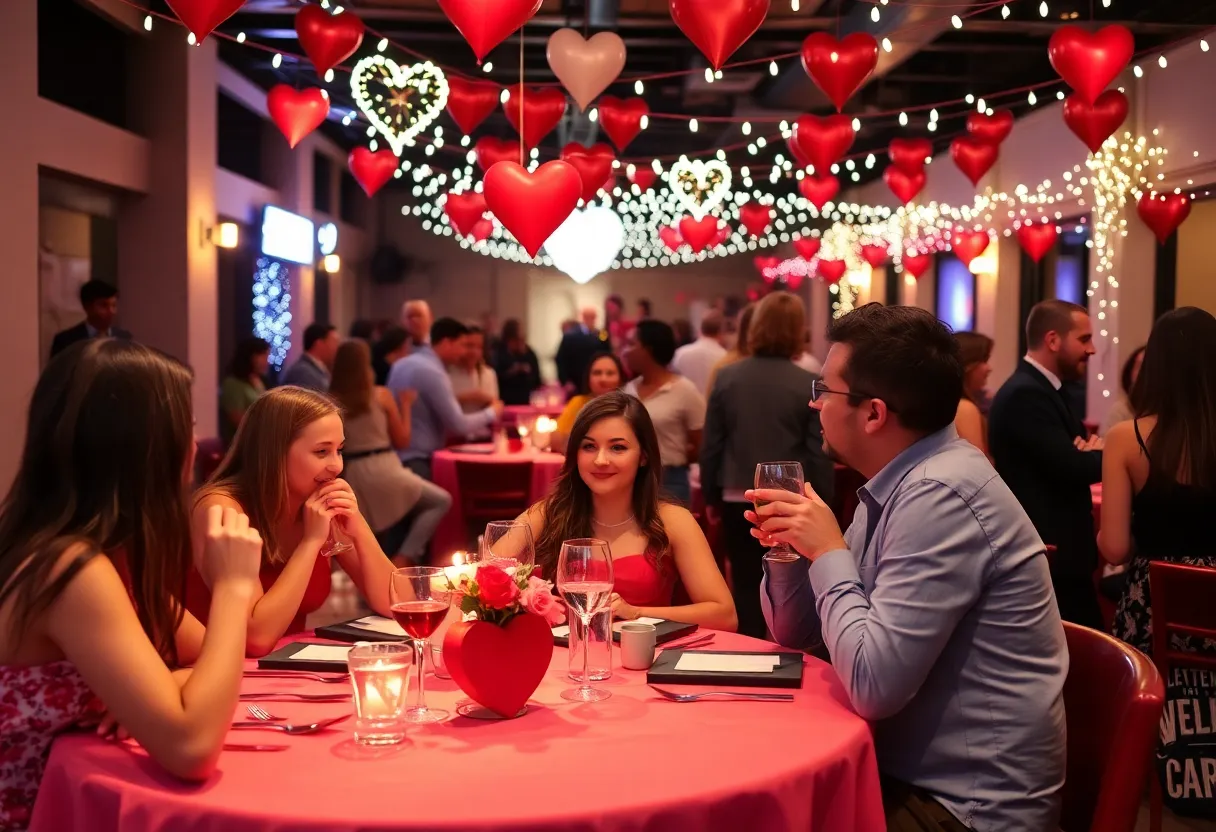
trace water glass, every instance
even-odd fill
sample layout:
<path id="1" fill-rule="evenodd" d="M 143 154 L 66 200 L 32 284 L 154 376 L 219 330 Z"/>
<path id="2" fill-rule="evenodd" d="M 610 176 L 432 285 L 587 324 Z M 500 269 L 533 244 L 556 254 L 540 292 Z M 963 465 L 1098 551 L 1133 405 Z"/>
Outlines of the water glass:
<path id="1" fill-rule="evenodd" d="M 365 643 L 360 641 L 348 653 L 348 668 L 353 687 L 356 716 L 354 738 L 357 743 L 368 745 L 389 745 L 401 742 L 405 736 L 405 723 L 403 719 L 407 700 L 408 674 L 412 658 L 412 646 L 404 642 Z"/>
<path id="2" fill-rule="evenodd" d="M 754 485 L 755 489 L 771 489 L 787 491 L 801 495 L 804 490 L 804 475 L 801 463 L 794 461 L 766 462 L 757 465 L 755 474 Z M 787 563 L 795 561 L 800 557 L 787 544 L 777 543 L 764 555 L 766 561 Z M 759 508 L 767 503 L 757 500 L 754 505 Z"/>
<path id="3" fill-rule="evenodd" d="M 535 563 L 535 547 L 530 527 L 526 522 L 513 521 L 496 521 L 488 523 L 483 534 L 479 539 L 479 559 L 481 563 L 506 567 L 514 565 L 530 571 Z"/>
<path id="4" fill-rule="evenodd" d="M 589 630 L 590 636 L 587 646 L 588 654 L 587 663 L 591 681 L 601 681 L 611 678 L 613 659 L 612 617 L 610 610 L 606 609 L 592 616 Z M 584 682 L 583 653 L 584 629 L 580 618 L 570 610 L 568 616 L 569 635 L 568 642 L 568 675 L 571 680 L 578 682 Z"/>
<path id="5" fill-rule="evenodd" d="M 613 589 L 614 573 L 609 545 L 605 540 L 585 538 L 565 541 L 562 545 L 557 565 L 556 586 L 572 613 L 577 613 L 584 627 L 589 629 L 594 615 L 610 608 L 610 598 Z M 591 686 L 589 639 L 584 639 L 582 654 L 584 671 L 582 684 L 579 688 L 563 690 L 560 695 L 569 701 L 590 702 L 601 701 L 611 697 L 611 691 Z"/>

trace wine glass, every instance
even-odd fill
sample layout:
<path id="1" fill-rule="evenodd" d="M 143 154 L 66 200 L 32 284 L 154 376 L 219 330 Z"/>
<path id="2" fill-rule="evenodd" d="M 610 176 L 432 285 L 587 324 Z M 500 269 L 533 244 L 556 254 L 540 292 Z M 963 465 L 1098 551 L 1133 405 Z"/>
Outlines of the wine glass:
<path id="1" fill-rule="evenodd" d="M 429 646 L 428 638 L 440 626 L 448 611 L 453 593 L 443 569 L 439 567 L 410 566 L 395 570 L 390 577 L 390 610 L 395 620 L 412 639 L 417 670 L 417 691 L 413 704 L 406 712 L 405 721 L 414 724 L 434 723 L 447 718 L 448 712 L 428 708 L 425 701 L 425 656 Z"/>
<path id="2" fill-rule="evenodd" d="M 788 491 L 801 495 L 804 490 L 804 474 L 801 464 L 795 461 L 759 463 L 756 468 L 754 483 L 755 489 L 774 489 Z M 799 557 L 787 544 L 777 543 L 764 555 L 765 561 L 785 563 L 796 561 Z M 753 502 L 757 509 L 768 503 L 758 499 Z"/>
<path id="3" fill-rule="evenodd" d="M 535 563 L 535 548 L 530 528 L 527 523 L 516 521 L 495 521 L 487 524 L 484 532 L 479 541 L 479 556 L 480 562 L 505 568 L 515 565 L 530 571 Z"/>
<path id="4" fill-rule="evenodd" d="M 319 552 L 322 557 L 329 558 L 354 550 L 354 546 L 352 542 L 348 542 L 343 535 L 341 539 L 334 530 L 332 520 L 330 533 Z"/>
<path id="5" fill-rule="evenodd" d="M 613 563 L 608 543 L 601 539 L 570 539 L 562 544 L 557 567 L 556 584 L 560 593 L 581 621 L 584 632 L 588 632 L 594 615 L 608 607 L 613 588 Z M 606 700 L 612 692 L 594 687 L 590 684 L 588 639 L 583 639 L 583 684 L 578 688 L 561 691 L 562 698 L 573 701 L 590 702 Z"/>

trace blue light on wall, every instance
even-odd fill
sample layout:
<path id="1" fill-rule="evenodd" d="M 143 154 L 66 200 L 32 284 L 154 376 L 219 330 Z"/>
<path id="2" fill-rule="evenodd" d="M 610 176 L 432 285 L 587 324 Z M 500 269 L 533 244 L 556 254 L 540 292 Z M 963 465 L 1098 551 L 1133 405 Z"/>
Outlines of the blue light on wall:
<path id="1" fill-rule="evenodd" d="M 936 275 L 937 279 L 936 305 L 938 317 L 956 332 L 973 330 L 975 325 L 975 308 L 976 278 L 962 261 L 956 257 L 942 254 L 938 258 Z"/>
<path id="2" fill-rule="evenodd" d="M 253 312 L 254 334 L 271 344 L 270 363 L 276 371 L 280 370 L 291 347 L 290 270 L 285 263 L 266 257 L 257 259 L 253 288 Z"/>

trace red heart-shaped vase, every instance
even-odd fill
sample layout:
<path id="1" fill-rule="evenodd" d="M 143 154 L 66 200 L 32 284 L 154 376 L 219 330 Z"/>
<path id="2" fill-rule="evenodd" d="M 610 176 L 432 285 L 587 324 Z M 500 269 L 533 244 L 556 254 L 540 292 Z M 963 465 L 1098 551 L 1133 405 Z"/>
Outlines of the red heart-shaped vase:
<path id="1" fill-rule="evenodd" d="M 967 231 L 953 231 L 952 236 L 952 247 L 956 256 L 966 265 L 970 266 L 971 262 L 983 253 L 989 244 L 990 238 L 987 231 L 979 230 L 969 230 Z"/>
<path id="2" fill-rule="evenodd" d="M 973 112 L 968 118 L 966 124 L 967 132 L 973 137 L 981 141 L 996 145 L 1001 144 L 1011 132 L 1014 120 L 1012 112 L 1008 110 L 997 110 L 990 116 L 984 113 Z"/>
<path id="3" fill-rule="evenodd" d="M 539 686 L 548 671 L 553 651 L 553 634 L 548 624 L 542 617 L 529 613 L 522 613 L 512 617 L 504 627 L 481 621 L 460 622 L 451 626 L 443 642 L 444 662 L 453 680 L 474 701 L 505 718 L 515 717 Z"/>
<path id="4" fill-rule="evenodd" d="M 570 164 L 578 171 L 582 184 L 582 200 L 589 203 L 611 178 L 615 156 L 613 148 L 604 143 L 597 143 L 589 148 L 572 141 L 562 148 L 560 158 Z"/>
<path id="5" fill-rule="evenodd" d="M 822 242 L 821 238 L 796 238 L 793 242 L 795 249 L 800 257 L 808 262 L 814 259 L 819 252 Z"/>
<path id="6" fill-rule="evenodd" d="M 446 109 L 461 131 L 467 135 L 472 133 L 494 109 L 498 105 L 503 87 L 491 81 L 464 78 L 454 75 L 447 76 L 449 91 Z"/>
<path id="7" fill-rule="evenodd" d="M 1085 103 L 1094 104 L 1100 94 L 1119 74 L 1127 65 L 1134 53 L 1134 38 L 1128 29 L 1121 25 L 1109 25 L 1092 34 L 1075 25 L 1067 25 L 1056 30 L 1049 41 L 1048 54 L 1051 65 L 1065 82 L 1077 92 Z"/>
<path id="8" fill-rule="evenodd" d="M 477 221 L 470 232 L 469 236 L 476 242 L 482 242 L 488 238 L 493 232 L 493 221 L 488 218 L 484 218 Z"/>
<path id="9" fill-rule="evenodd" d="M 391 149 L 385 148 L 374 152 L 364 147 L 355 147 L 348 156 L 348 166 L 352 174 L 365 192 L 370 198 L 393 177 L 399 166 L 399 160 Z"/>
<path id="10" fill-rule="evenodd" d="M 1142 193 L 1137 206 L 1138 213 L 1143 222 L 1153 231 L 1159 243 L 1164 244 L 1190 213 L 1191 205 L 1189 198 L 1182 194 L 1172 194 L 1162 195 Z"/>
<path id="11" fill-rule="evenodd" d="M 658 235 L 666 248 L 674 253 L 683 245 L 684 241 L 678 229 L 672 226 L 663 226 L 658 230 Z"/>
<path id="12" fill-rule="evenodd" d="M 831 165 L 839 161 L 850 148 L 855 138 L 855 132 L 850 118 L 838 114 L 825 117 L 804 115 L 797 120 L 788 143 L 793 154 L 802 166 L 813 165 L 816 174 L 825 175 L 830 171 Z"/>
<path id="13" fill-rule="evenodd" d="M 1032 259 L 1036 264 L 1054 246 L 1058 237 L 1057 229 L 1053 223 L 1026 223 L 1019 227 L 1016 234 L 1019 243 L 1023 249 Z"/>
<path id="14" fill-rule="evenodd" d="M 802 65 L 812 80 L 827 96 L 840 112 L 847 101 L 874 71 L 878 60 L 878 43 L 872 35 L 864 33 L 853 33 L 840 40 L 824 32 L 817 32 L 810 35 L 804 40 L 801 50 Z"/>
<path id="15" fill-rule="evenodd" d="M 904 272 L 910 274 L 915 278 L 919 278 L 928 269 L 932 262 L 932 255 L 928 254 L 918 254 L 905 253 L 902 259 L 902 264 Z"/>
<path id="16" fill-rule="evenodd" d="M 978 186 L 980 180 L 991 168 L 998 158 L 999 152 L 999 145 L 989 143 L 971 136 L 965 136 L 956 139 L 951 143 L 950 154 L 956 165 L 974 185 Z"/>
<path id="17" fill-rule="evenodd" d="M 578 171 L 567 162 L 557 160 L 545 163 L 530 173 L 516 162 L 499 162 L 489 169 L 483 178 L 483 191 L 488 208 L 533 258 L 545 242 L 577 206 L 583 187 Z"/>
<path id="18" fill-rule="evenodd" d="M 598 120 L 603 129 L 618 150 L 623 151 L 627 145 L 631 143 L 641 130 L 641 118 L 649 114 L 649 108 L 645 100 L 639 97 L 624 100 L 611 96 L 604 96 L 597 102 Z"/>
<path id="19" fill-rule="evenodd" d="M 517 133 L 521 133 L 528 148 L 536 147 L 543 138 L 554 129 L 561 120 L 565 112 L 567 104 L 566 94 L 560 89 L 555 87 L 527 89 L 522 96 L 522 108 L 518 102 L 521 97 L 519 88 L 508 89 L 508 96 L 502 107 L 508 120 Z"/>
<path id="20" fill-rule="evenodd" d="M 889 158 L 895 167 L 910 175 L 924 171 L 927 159 L 933 156 L 933 145 L 928 139 L 906 139 L 898 138 L 892 140 L 889 145 Z"/>
<path id="21" fill-rule="evenodd" d="M 774 213 L 772 206 L 761 204 L 755 201 L 749 201 L 740 207 L 739 212 L 740 223 L 746 233 L 754 237 L 762 235 L 772 224 Z"/>
<path id="22" fill-rule="evenodd" d="M 443 210 L 454 230 L 461 236 L 466 236 L 472 233 L 475 227 L 488 209 L 485 200 L 484 195 L 473 191 L 462 193 L 448 193 Z"/>
<path id="23" fill-rule="evenodd" d="M 524 24 L 540 9 L 543 0 L 437 0 L 441 9 L 472 48 L 479 62 L 495 47 Z"/>
<path id="24" fill-rule="evenodd" d="M 331 14 L 319 6 L 309 4 L 300 9 L 295 18 L 295 24 L 298 40 L 314 66 L 318 75 L 323 77 L 329 69 L 336 67 L 356 52 L 362 42 L 365 28 L 361 19 L 347 9 L 340 14 Z"/>
<path id="25" fill-rule="evenodd" d="M 1063 110 L 1063 117 L 1070 130 L 1094 153 L 1099 152 L 1103 144 L 1118 128 L 1125 121 L 1130 106 L 1127 97 L 1117 90 L 1107 90 L 1100 95 L 1092 105 L 1086 103 L 1077 92 L 1066 98 Z"/>
<path id="26" fill-rule="evenodd" d="M 627 167 L 626 176 L 629 181 L 638 187 L 640 191 L 644 193 L 654 185 L 658 178 L 658 174 L 649 166 L 634 166 L 632 165 Z"/>
<path id="27" fill-rule="evenodd" d="M 713 216 L 706 216 L 698 220 L 690 216 L 684 216 L 679 223 L 679 231 L 682 238 L 690 247 L 694 253 L 698 253 L 715 242 L 719 238 L 718 218 Z"/>
<path id="28" fill-rule="evenodd" d="M 669 5 L 672 19 L 689 40 L 707 57 L 713 69 L 718 70 L 735 51 L 754 34 L 766 17 L 770 5 L 769 0 L 670 0 Z"/>
<path id="29" fill-rule="evenodd" d="M 861 253 L 864 260 L 873 268 L 879 268 L 885 265 L 889 258 L 888 251 L 888 247 L 884 245 L 866 244 L 861 246 Z"/>
<path id="30" fill-rule="evenodd" d="M 285 84 L 279 84 L 271 88 L 267 95 L 267 109 L 273 121 L 287 139 L 290 147 L 294 149 L 302 140 L 324 122 L 329 112 L 329 99 L 323 90 L 316 88 L 297 90 Z"/>
<path id="31" fill-rule="evenodd" d="M 910 173 L 898 167 L 891 165 L 884 170 L 883 179 L 889 188 L 902 204 L 910 203 L 923 188 L 927 177 L 923 169 L 914 173 Z"/>
<path id="32" fill-rule="evenodd" d="M 819 176 L 813 175 L 805 175 L 798 185 L 800 193 L 818 210 L 822 211 L 825 204 L 834 199 L 839 191 L 839 182 L 835 177 L 828 175 Z"/>
<path id="33" fill-rule="evenodd" d="M 166 0 L 170 9 L 195 37 L 197 42 L 200 42 L 217 27 L 240 9 L 246 0 Z"/>
<path id="34" fill-rule="evenodd" d="M 473 147 L 477 162 L 483 171 L 487 171 L 499 162 L 504 161 L 521 162 L 521 149 L 518 141 L 506 140 L 488 136 L 485 136 L 477 140 Z"/>
<path id="35" fill-rule="evenodd" d="M 817 273 L 830 284 L 835 284 L 842 278 L 847 270 L 847 263 L 843 260 L 830 260 L 822 258 L 818 260 L 817 267 Z"/>

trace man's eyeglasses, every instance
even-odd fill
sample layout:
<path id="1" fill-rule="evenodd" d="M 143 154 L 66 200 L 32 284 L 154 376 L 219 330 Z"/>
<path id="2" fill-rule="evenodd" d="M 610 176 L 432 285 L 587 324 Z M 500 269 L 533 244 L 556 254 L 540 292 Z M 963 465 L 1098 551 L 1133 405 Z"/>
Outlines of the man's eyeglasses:
<path id="1" fill-rule="evenodd" d="M 859 400 L 874 399 L 878 397 L 863 393 L 834 390 L 827 387 L 821 379 L 815 379 L 812 385 L 811 402 L 816 403 L 826 394 L 832 394 L 844 396 L 852 400 Z M 894 413 L 894 409 L 888 405 L 888 410 Z"/>

